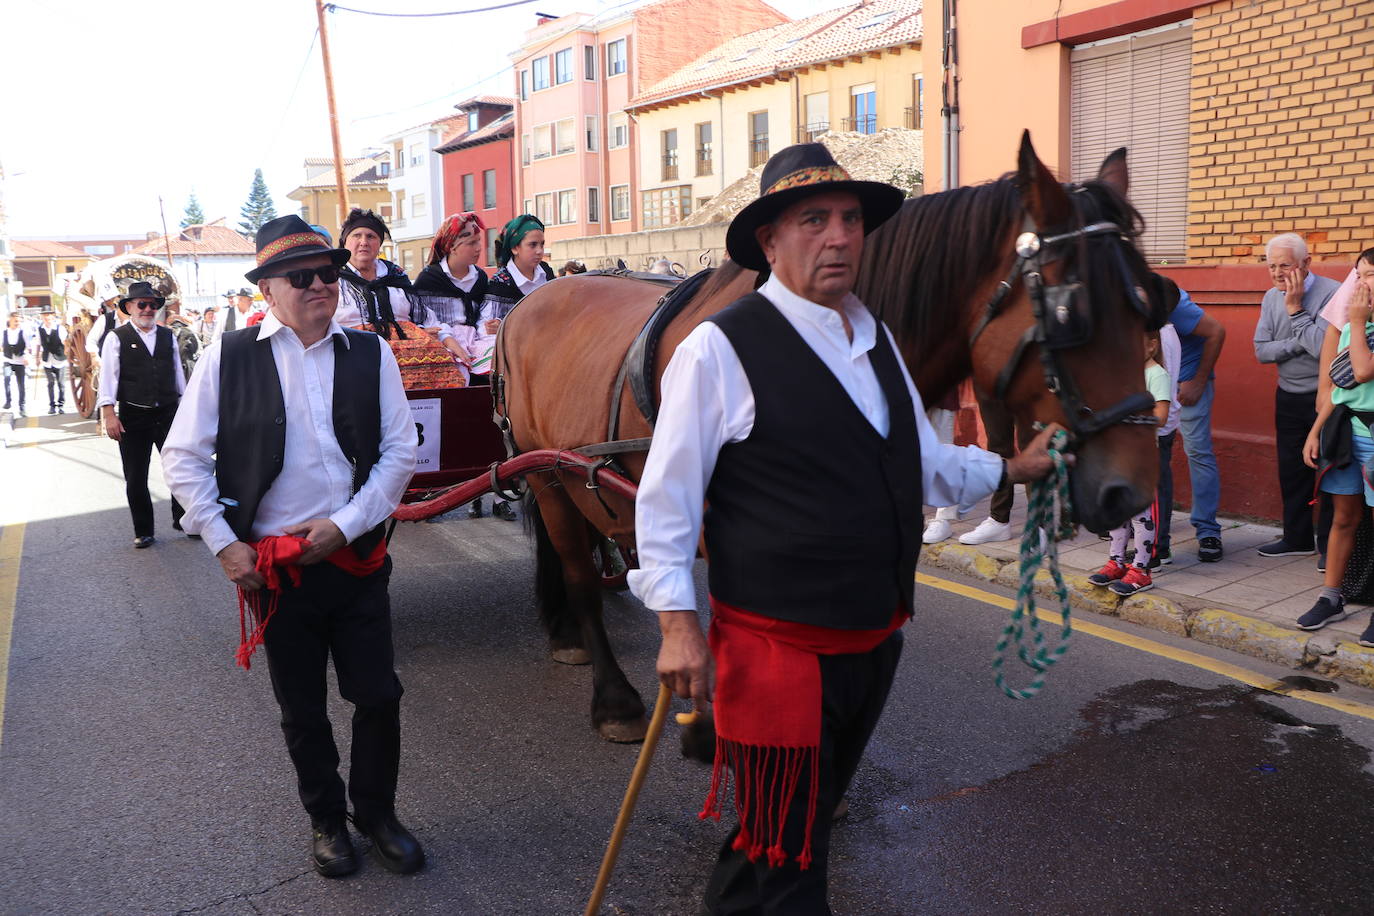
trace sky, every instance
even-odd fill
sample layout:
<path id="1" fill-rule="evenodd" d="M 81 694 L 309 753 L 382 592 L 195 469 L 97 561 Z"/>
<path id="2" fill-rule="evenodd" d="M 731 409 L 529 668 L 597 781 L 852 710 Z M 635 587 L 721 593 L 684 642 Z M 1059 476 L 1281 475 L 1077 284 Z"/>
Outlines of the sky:
<path id="1" fill-rule="evenodd" d="M 163 198 L 168 228 L 175 230 L 193 191 L 208 220 L 224 217 L 236 228 L 257 167 L 262 169 L 279 214 L 292 213 L 296 205 L 284 195 L 303 180 L 303 158 L 332 155 L 314 0 L 0 0 L 0 98 L 5 115 L 0 124 L 0 158 L 8 234 L 17 238 L 132 234 L 161 230 L 158 197 Z M 613 12 L 639 5 L 643 0 L 541 0 L 524 6 L 469 15 L 422 19 L 367 16 L 340 10 L 326 15 L 344 154 L 351 157 L 396 131 L 454 113 L 453 105 L 475 94 L 514 95 L 509 57 L 540 13 Z M 395 13 L 461 10 L 493 5 L 500 0 L 345 0 L 339 5 Z M 841 0 L 775 0 L 773 6 L 794 19 L 846 4 Z"/>

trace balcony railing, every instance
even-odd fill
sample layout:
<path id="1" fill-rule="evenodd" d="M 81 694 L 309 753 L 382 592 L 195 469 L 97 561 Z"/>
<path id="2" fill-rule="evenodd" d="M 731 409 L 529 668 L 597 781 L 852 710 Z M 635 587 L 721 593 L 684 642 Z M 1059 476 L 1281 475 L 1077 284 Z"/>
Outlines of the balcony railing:
<path id="1" fill-rule="evenodd" d="M 711 147 L 708 143 L 707 145 L 696 150 L 696 168 L 695 172 L 696 176 L 707 176 L 713 174 L 713 152 Z"/>
<path id="2" fill-rule="evenodd" d="M 678 154 L 676 150 L 672 150 L 665 153 L 662 158 L 662 180 L 677 180 L 679 173 Z"/>
<path id="3" fill-rule="evenodd" d="M 753 138 L 750 142 L 750 168 L 763 164 L 767 161 L 769 154 L 769 143 L 768 138 L 766 135 Z"/>
<path id="4" fill-rule="evenodd" d="M 797 142 L 802 143 L 816 142 L 822 136 L 829 132 L 830 128 L 829 121 L 817 122 L 802 126 L 798 131 Z"/>
<path id="5" fill-rule="evenodd" d="M 871 134 L 876 132 L 876 114 L 870 114 L 849 118 L 843 119 L 843 128 L 845 131 L 856 132 L 864 134 Z"/>

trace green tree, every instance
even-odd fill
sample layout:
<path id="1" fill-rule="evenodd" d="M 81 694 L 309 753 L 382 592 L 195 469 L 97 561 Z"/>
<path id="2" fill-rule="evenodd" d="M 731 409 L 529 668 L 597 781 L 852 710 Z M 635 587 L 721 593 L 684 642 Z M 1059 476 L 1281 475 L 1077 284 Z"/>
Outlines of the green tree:
<path id="1" fill-rule="evenodd" d="M 180 226 L 183 229 L 193 225 L 202 225 L 207 221 L 193 190 L 190 196 L 181 221 Z"/>
<path id="2" fill-rule="evenodd" d="M 251 236 L 265 223 L 277 217 L 271 196 L 263 177 L 261 168 L 256 169 L 248 200 L 241 210 L 242 220 L 239 224 L 242 232 Z"/>

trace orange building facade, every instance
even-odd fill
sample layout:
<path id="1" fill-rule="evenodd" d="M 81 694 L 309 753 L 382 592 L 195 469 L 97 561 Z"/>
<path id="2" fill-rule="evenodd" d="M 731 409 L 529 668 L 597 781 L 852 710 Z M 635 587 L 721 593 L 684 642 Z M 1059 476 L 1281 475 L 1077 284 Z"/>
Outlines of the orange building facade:
<path id="1" fill-rule="evenodd" d="M 928 96 L 924 138 L 926 191 L 992 179 L 1012 169 L 1021 130 L 1029 128 L 1039 156 L 1065 180 L 1090 178 L 1104 155 L 1120 145 L 1128 148 L 1133 200 L 1148 223 L 1141 249 L 1160 271 L 1171 276 L 1228 329 L 1218 366 L 1213 436 L 1222 475 L 1222 511 L 1234 515 L 1274 518 L 1281 513 L 1275 463 L 1272 392 L 1276 386 L 1276 369 L 1256 363 L 1252 342 L 1261 297 L 1270 284 L 1263 264 L 1265 241 L 1277 233 L 1295 231 L 1307 239 L 1317 273 L 1342 278 L 1359 252 L 1374 243 L 1374 171 L 1369 168 L 1374 139 L 1374 3 L 1345 0 L 1233 0 L 1204 4 L 1164 0 L 1026 0 L 1015 5 L 986 0 L 927 0 L 923 52 Z M 1187 471 L 1178 448 L 1175 471 L 1179 501 L 1188 504 Z"/>

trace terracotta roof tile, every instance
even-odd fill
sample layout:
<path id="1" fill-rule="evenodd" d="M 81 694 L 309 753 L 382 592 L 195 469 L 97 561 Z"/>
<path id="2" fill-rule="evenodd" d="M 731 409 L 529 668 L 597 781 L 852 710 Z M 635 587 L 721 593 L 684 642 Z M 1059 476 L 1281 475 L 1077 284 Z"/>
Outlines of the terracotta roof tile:
<path id="1" fill-rule="evenodd" d="M 712 88 L 733 85 L 755 79 L 772 77 L 777 73 L 891 47 L 920 42 L 923 36 L 922 0 L 872 0 L 868 3 L 824 12 L 807 18 L 740 35 L 706 53 L 638 95 L 628 107 L 635 108 Z"/>
<path id="2" fill-rule="evenodd" d="M 484 142 L 507 136 L 514 136 L 514 112 L 510 111 L 475 131 L 459 130 L 445 136 L 439 145 L 435 147 L 435 151 L 441 154 L 451 152 Z"/>
<path id="3" fill-rule="evenodd" d="M 170 245 L 173 256 L 184 255 L 253 255 L 256 246 L 241 234 L 225 224 L 225 219 L 221 218 L 207 224 L 189 226 L 170 239 Z M 134 249 L 133 253 L 160 257 L 165 256 L 168 246 L 163 237 L 159 236 Z"/>
<path id="4" fill-rule="evenodd" d="M 91 258 L 88 254 L 83 251 L 59 242 L 43 240 L 12 240 L 13 254 L 14 259 L 35 258 Z"/>
<path id="5" fill-rule="evenodd" d="M 384 184 L 386 180 L 378 174 L 377 168 L 380 162 L 390 160 L 362 157 L 344 160 L 345 179 L 350 185 L 369 184 Z M 306 168 L 323 168 L 321 172 L 302 181 L 297 189 L 322 187 L 329 188 L 335 187 L 334 162 L 332 158 L 317 158 L 305 159 Z"/>

